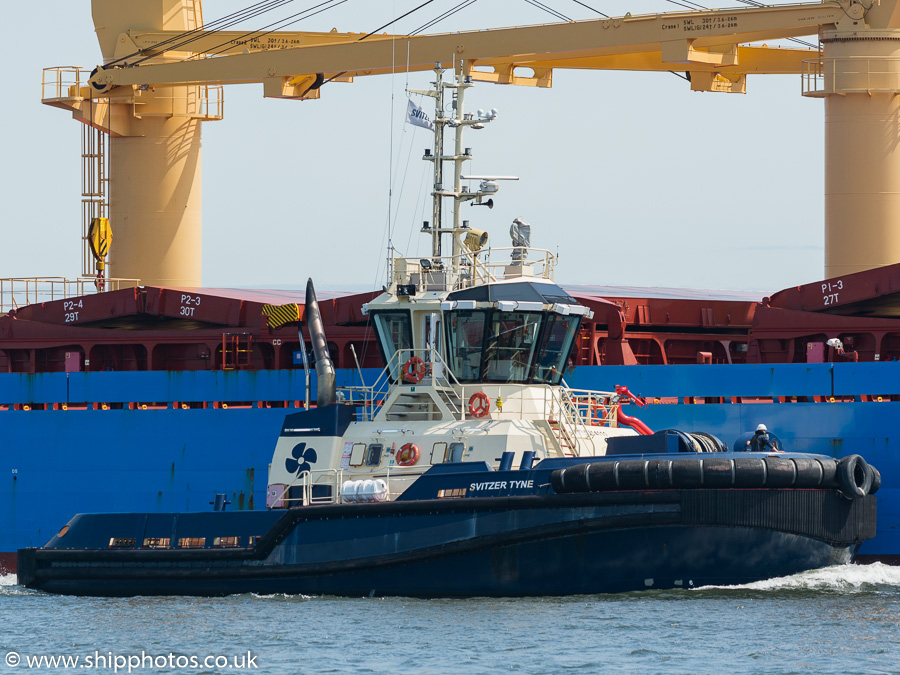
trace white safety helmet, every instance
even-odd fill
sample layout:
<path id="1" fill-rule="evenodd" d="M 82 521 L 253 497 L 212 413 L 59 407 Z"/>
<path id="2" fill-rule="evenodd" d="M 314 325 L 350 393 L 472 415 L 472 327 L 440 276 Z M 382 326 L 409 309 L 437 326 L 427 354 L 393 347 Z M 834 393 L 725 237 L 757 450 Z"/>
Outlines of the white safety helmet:
<path id="1" fill-rule="evenodd" d="M 756 429 L 757 432 L 767 432 L 767 428 L 765 424 L 759 424 Z"/>

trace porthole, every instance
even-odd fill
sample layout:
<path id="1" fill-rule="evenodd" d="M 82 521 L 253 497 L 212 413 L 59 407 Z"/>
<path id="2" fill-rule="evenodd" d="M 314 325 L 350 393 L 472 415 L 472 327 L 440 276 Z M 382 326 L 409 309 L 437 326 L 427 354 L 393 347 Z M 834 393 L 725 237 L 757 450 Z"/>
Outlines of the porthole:
<path id="1" fill-rule="evenodd" d="M 384 446 L 380 443 L 374 443 L 369 445 L 365 460 L 365 465 L 371 467 L 380 466 Z"/>

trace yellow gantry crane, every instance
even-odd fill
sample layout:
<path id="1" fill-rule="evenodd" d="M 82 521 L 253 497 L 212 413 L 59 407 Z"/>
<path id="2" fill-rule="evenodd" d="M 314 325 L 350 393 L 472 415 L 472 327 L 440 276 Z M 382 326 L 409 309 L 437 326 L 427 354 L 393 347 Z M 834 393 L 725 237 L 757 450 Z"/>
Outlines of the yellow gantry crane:
<path id="1" fill-rule="evenodd" d="M 92 0 L 93 17 L 104 61 L 90 74 L 50 68 L 45 76 L 44 103 L 71 111 L 74 118 L 109 135 L 109 218 L 116 229 L 116 247 L 109 262 L 119 277 L 137 278 L 151 285 L 200 286 L 201 229 L 201 123 L 222 119 L 222 85 L 261 82 L 264 96 L 293 99 L 318 99 L 328 84 L 363 76 L 454 67 L 478 81 L 549 88 L 555 68 L 687 72 L 694 91 L 745 93 L 747 74 L 801 74 L 803 96 L 825 97 L 825 277 L 829 277 L 900 262 L 900 163 L 900 11 L 897 0 L 853 0 L 643 15 L 432 35 L 403 36 L 350 33 L 273 32 L 254 37 L 244 32 L 203 31 L 201 0 Z M 746 46 L 750 43 L 819 34 L 820 50 Z"/>

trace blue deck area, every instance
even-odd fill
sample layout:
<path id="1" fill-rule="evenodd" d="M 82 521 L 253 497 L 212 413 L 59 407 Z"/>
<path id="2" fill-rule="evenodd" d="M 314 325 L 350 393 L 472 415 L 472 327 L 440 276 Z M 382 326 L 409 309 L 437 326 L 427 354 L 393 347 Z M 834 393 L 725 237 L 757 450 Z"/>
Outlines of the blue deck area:
<path id="1" fill-rule="evenodd" d="M 76 512 L 205 511 L 216 493 L 226 493 L 233 502 L 229 509 L 264 509 L 268 465 L 285 414 L 297 408 L 259 407 L 259 402 L 303 401 L 306 381 L 301 370 L 241 372 L 108 372 L 34 375 L 0 374 L 0 411 L 0 504 L 0 553 L 43 544 Z M 855 396 L 857 401 L 832 403 L 650 404 L 636 414 L 653 429 L 705 430 L 730 443 L 741 433 L 764 421 L 785 442 L 787 450 L 818 453 L 839 457 L 857 452 L 880 469 L 884 480 L 879 498 L 878 537 L 864 545 L 861 553 L 900 556 L 900 445 L 895 420 L 900 419 L 900 402 L 859 402 L 857 397 L 900 395 L 900 362 L 856 364 L 717 365 L 582 367 L 565 376 L 570 387 L 611 390 L 615 384 L 627 385 L 635 394 L 650 397 L 701 397 Z M 18 407 L 66 403 L 107 403 L 114 409 L 24 410 Z M 164 404 L 160 409 L 115 409 L 116 404 L 133 402 Z M 338 371 L 338 384 L 359 384 L 357 371 Z M 207 408 L 176 409 L 172 403 L 207 404 Z M 364 370 L 366 380 L 373 381 L 380 370 Z M 212 406 L 218 402 L 232 402 L 228 409 Z M 238 401 L 251 407 L 234 407 Z"/>

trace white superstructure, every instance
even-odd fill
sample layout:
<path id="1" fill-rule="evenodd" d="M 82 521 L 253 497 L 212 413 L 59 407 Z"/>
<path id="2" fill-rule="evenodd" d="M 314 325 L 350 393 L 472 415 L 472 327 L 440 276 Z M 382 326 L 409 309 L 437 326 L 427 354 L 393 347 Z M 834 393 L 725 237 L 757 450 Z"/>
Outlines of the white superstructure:
<path id="1" fill-rule="evenodd" d="M 423 259 L 391 258 L 387 289 L 365 307 L 387 365 L 375 386 L 338 390 L 335 415 L 324 415 L 325 408 L 289 416 L 269 468 L 269 507 L 338 501 L 370 501 L 394 498 L 415 478 L 433 465 L 451 462 L 483 461 L 494 467 L 523 465 L 546 457 L 604 455 L 608 437 L 636 432 L 617 426 L 616 412 L 619 396 L 611 392 L 573 391 L 564 384 L 563 377 L 580 323 L 588 311 L 553 281 L 555 258 L 549 251 L 530 248 L 530 224 L 518 217 L 510 230 L 513 246 L 505 249 L 485 248 L 487 235 L 461 219 L 460 206 L 466 202 L 486 205 L 506 176 L 463 176 L 462 167 L 472 153 L 461 144 L 465 127 L 480 128 L 497 117 L 497 111 L 463 114 L 463 94 L 472 81 L 459 75 L 444 83 L 442 69 L 436 69 L 435 90 L 419 92 L 436 98 L 435 149 L 424 157 L 435 164 L 434 221 L 422 229 L 432 237 L 432 256 Z M 444 155 L 443 128 L 455 129 L 454 152 Z M 452 224 L 444 228 L 441 203 L 453 199 Z M 443 186 L 443 163 L 454 166 L 453 189 Z M 442 255 L 442 238 L 451 238 L 451 255 Z M 471 191 L 462 183 L 466 180 L 479 180 L 478 190 Z M 292 425 L 291 419 L 326 420 Z M 447 91 L 453 97 L 450 105 L 443 104 Z"/>

